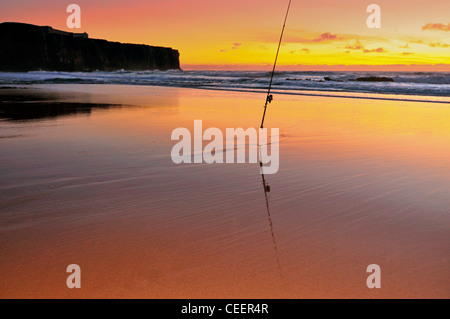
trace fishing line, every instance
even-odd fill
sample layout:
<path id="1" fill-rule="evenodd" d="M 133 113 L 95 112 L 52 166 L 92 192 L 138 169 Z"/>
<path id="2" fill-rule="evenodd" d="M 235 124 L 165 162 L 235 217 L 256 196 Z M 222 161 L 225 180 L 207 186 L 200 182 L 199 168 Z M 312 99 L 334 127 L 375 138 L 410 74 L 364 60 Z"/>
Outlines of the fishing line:
<path id="1" fill-rule="evenodd" d="M 281 33 L 277 51 L 275 59 L 271 76 L 269 85 L 265 104 L 264 109 L 263 118 L 262 116 L 261 128 L 263 128 L 264 122 L 265 117 L 268 104 L 273 100 L 273 96 L 270 94 L 273 81 L 274 73 L 275 75 L 275 70 L 279 53 L 285 28 L 292 0 L 289 0 L 289 2 L 285 17 L 284 22 Z"/>

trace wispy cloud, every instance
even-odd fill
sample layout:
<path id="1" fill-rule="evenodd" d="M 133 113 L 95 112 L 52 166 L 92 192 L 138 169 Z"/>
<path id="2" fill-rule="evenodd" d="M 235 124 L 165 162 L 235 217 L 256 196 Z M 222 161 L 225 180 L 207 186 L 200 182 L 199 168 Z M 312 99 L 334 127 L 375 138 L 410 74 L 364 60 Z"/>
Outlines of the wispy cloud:
<path id="1" fill-rule="evenodd" d="M 433 42 L 423 41 L 425 40 L 410 37 L 408 40 L 408 42 L 415 44 L 426 45 L 434 48 L 438 47 L 443 48 L 449 48 L 450 46 L 450 44 L 438 42 Z M 404 45 L 406 46 L 400 46 L 400 48 L 409 48 L 409 45 Z"/>
<path id="2" fill-rule="evenodd" d="M 434 47 L 439 47 L 446 48 L 450 47 L 450 44 L 443 43 L 439 43 L 440 42 L 436 43 L 429 43 L 429 46 Z"/>
<path id="3" fill-rule="evenodd" d="M 406 55 L 404 56 L 408 55 L 412 55 L 415 53 L 411 52 L 403 52 L 402 55 Z"/>
<path id="4" fill-rule="evenodd" d="M 363 50 L 364 48 L 364 47 L 358 40 L 352 45 L 347 45 L 345 48 L 349 50 Z"/>
<path id="5" fill-rule="evenodd" d="M 297 52 L 304 53 L 305 53 L 309 54 L 310 52 L 311 51 L 307 48 L 303 48 L 299 50 L 293 50 L 288 53 L 293 54 Z"/>
<path id="6" fill-rule="evenodd" d="M 232 47 L 231 46 L 231 50 L 235 50 L 242 46 L 242 43 L 234 43 Z M 221 49 L 220 52 L 222 53 L 227 52 L 230 50 L 228 49 Z"/>
<path id="7" fill-rule="evenodd" d="M 330 40 L 337 40 L 342 39 L 336 35 L 338 34 L 332 34 L 328 32 L 325 33 L 322 33 L 319 37 L 319 38 L 312 40 L 315 42 L 320 42 Z"/>
<path id="8" fill-rule="evenodd" d="M 446 25 L 442 23 L 429 23 L 422 27 L 422 30 L 433 30 L 446 31 L 450 31 L 450 23 L 447 25 Z"/>
<path id="9" fill-rule="evenodd" d="M 363 52 L 366 53 L 386 53 L 386 50 L 384 48 L 380 47 L 379 48 L 373 49 L 364 49 Z"/>
<path id="10" fill-rule="evenodd" d="M 388 52 L 383 48 L 381 47 L 374 49 L 366 49 L 366 48 L 358 39 L 354 44 L 345 46 L 345 49 L 348 49 L 344 52 L 346 53 L 350 53 L 352 50 L 357 51 L 361 51 L 364 53 L 384 53 Z"/>
<path id="11" fill-rule="evenodd" d="M 328 32 L 324 33 L 321 33 L 319 37 L 309 41 L 314 43 L 328 41 L 340 40 L 343 38 L 341 38 L 336 34 L 332 34 Z"/>
<path id="12" fill-rule="evenodd" d="M 242 47 L 242 43 L 234 43 L 232 49 L 233 50 L 234 50 L 240 47 L 241 45 Z"/>
<path id="13" fill-rule="evenodd" d="M 321 34 L 317 37 L 312 39 L 301 38 L 297 37 L 287 37 L 284 42 L 295 43 L 319 43 L 324 42 L 339 41 L 344 39 L 344 38 L 337 35 L 338 34 L 333 34 L 329 32 L 326 32 Z"/>

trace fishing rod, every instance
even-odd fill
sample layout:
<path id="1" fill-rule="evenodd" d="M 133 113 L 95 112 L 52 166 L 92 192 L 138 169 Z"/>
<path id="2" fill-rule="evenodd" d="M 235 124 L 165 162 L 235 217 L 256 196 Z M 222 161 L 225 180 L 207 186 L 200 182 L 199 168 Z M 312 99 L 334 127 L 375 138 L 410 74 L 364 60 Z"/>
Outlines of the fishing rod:
<path id="1" fill-rule="evenodd" d="M 269 85 L 265 104 L 264 109 L 264 111 L 261 124 L 261 128 L 263 128 L 264 122 L 265 117 L 268 104 L 272 102 L 273 98 L 273 94 L 270 94 L 273 81 L 274 73 L 275 75 L 275 70 L 279 53 L 285 28 L 292 0 L 289 0 L 289 2 L 284 21 L 280 38 L 273 68 L 271 76 Z"/>

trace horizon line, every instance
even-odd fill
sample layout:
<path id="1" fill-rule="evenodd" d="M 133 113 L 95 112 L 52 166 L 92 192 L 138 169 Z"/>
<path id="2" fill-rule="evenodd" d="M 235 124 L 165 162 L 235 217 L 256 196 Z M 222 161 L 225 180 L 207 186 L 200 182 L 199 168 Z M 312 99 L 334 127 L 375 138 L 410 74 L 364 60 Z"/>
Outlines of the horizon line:
<path id="1" fill-rule="evenodd" d="M 400 64 L 366 65 L 363 64 L 359 65 L 298 65 L 278 65 L 276 69 L 278 71 L 386 71 L 397 72 L 401 71 L 420 72 L 450 72 L 450 64 Z M 185 64 L 181 63 L 181 69 L 187 71 L 192 70 L 241 71 L 270 71 L 274 65 L 266 64 Z"/>

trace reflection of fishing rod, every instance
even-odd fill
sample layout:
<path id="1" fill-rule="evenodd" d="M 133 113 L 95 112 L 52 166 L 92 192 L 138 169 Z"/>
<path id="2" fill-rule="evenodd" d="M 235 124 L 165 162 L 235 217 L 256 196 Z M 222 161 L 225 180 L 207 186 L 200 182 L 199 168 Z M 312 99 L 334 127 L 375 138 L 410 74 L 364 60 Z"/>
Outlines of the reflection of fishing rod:
<path id="1" fill-rule="evenodd" d="M 282 40 L 288 15 L 290 9 L 291 3 L 292 0 L 289 0 L 289 3 L 284 21 L 280 38 L 273 68 L 271 76 L 269 85 L 265 104 L 264 109 L 261 125 L 260 127 L 263 128 L 264 121 L 268 104 L 273 100 L 273 96 L 269 93 L 271 93 L 271 89 L 276 66 Z"/>
<path id="2" fill-rule="evenodd" d="M 266 206 L 268 218 L 269 223 L 271 232 L 272 240 L 276 257 L 277 264 L 280 272 L 280 276 L 282 276 L 280 260 L 279 259 L 277 244 L 275 238 L 274 230 L 273 229 L 273 225 L 270 213 L 268 195 L 271 189 L 268 183 L 266 182 L 265 177 L 262 170 L 262 161 L 259 162 L 260 167 L 260 171 L 262 178 L 262 182 L 264 190 Z M 261 154 L 261 146 L 259 146 L 260 152 Z"/>

